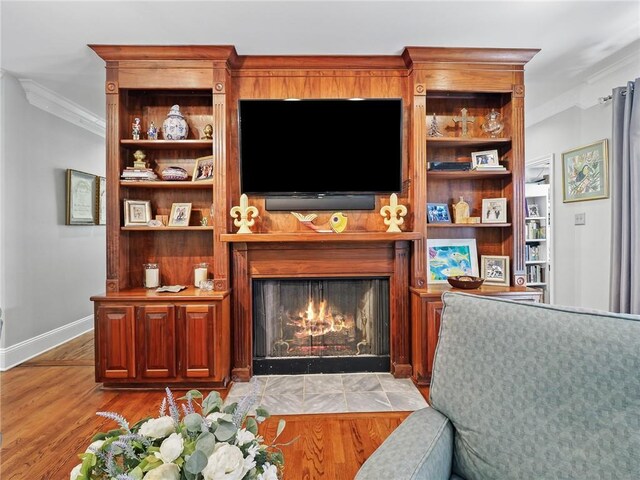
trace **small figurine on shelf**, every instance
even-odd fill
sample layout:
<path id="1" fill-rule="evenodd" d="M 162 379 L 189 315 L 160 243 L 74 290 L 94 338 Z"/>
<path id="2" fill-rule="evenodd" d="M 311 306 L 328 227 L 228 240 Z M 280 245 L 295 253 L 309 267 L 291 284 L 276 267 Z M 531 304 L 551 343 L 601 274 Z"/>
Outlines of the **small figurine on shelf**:
<path id="1" fill-rule="evenodd" d="M 147 131 L 147 135 L 149 140 L 157 140 L 158 134 L 158 130 L 153 121 L 151 121 L 149 127 Z"/>
<path id="2" fill-rule="evenodd" d="M 469 213 L 469 203 L 465 202 L 463 197 L 461 195 L 459 202 L 453 205 L 453 209 L 454 223 L 459 224 L 468 223 Z"/>
<path id="3" fill-rule="evenodd" d="M 441 137 L 444 135 L 439 131 L 435 112 L 432 117 L 431 122 L 428 133 L 428 136 L 433 137 Z"/>
<path id="4" fill-rule="evenodd" d="M 140 118 L 136 117 L 132 125 L 132 139 L 135 140 L 140 140 L 141 127 L 141 123 Z"/>
<path id="5" fill-rule="evenodd" d="M 240 206 L 234 206 L 230 211 L 231 216 L 236 217 L 234 220 L 234 225 L 240 228 L 236 233 L 241 234 L 251 234 L 252 232 L 249 227 L 253 226 L 255 223 L 255 219 L 259 213 L 256 207 L 248 205 L 248 198 L 246 194 L 242 194 L 240 197 Z"/>
<path id="6" fill-rule="evenodd" d="M 133 154 L 134 160 L 134 168 L 137 169 L 145 169 L 147 168 L 147 164 L 145 160 L 146 156 L 146 155 L 142 150 L 138 150 Z"/>
<path id="7" fill-rule="evenodd" d="M 203 130 L 204 136 L 200 138 L 202 139 L 211 140 L 212 138 L 213 128 L 211 124 L 206 124 Z"/>
<path id="8" fill-rule="evenodd" d="M 482 126 L 482 130 L 487 133 L 493 138 L 497 137 L 504 129 L 504 124 L 501 120 L 501 114 L 494 109 L 490 109 L 492 110 L 485 116 L 485 122 Z"/>

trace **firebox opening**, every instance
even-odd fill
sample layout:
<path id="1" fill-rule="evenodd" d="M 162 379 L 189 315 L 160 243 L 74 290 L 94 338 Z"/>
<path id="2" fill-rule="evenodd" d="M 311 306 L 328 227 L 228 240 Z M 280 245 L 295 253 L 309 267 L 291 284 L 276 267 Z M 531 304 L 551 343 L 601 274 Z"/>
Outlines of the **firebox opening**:
<path id="1" fill-rule="evenodd" d="M 341 279 L 254 279 L 253 284 L 253 368 L 255 374 L 339 373 L 344 372 L 370 372 L 390 370 L 389 344 L 389 282 L 387 278 L 367 278 Z"/>

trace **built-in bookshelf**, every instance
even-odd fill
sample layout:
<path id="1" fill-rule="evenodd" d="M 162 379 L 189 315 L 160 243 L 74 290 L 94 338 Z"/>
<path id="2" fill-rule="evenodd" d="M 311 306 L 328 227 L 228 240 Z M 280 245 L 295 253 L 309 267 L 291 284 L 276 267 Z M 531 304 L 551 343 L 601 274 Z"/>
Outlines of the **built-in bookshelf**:
<path id="1" fill-rule="evenodd" d="M 526 184 L 525 189 L 526 208 L 525 217 L 525 259 L 527 282 L 527 286 L 539 288 L 543 291 L 545 301 L 550 302 L 550 280 L 551 258 L 550 252 L 551 238 L 551 229 L 549 184 Z"/>

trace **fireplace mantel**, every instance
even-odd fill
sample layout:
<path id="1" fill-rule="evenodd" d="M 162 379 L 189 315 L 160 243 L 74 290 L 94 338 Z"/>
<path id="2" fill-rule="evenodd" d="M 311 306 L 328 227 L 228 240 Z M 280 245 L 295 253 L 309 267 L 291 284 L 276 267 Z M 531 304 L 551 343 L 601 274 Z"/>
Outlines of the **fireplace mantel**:
<path id="1" fill-rule="evenodd" d="M 251 242 L 360 242 L 391 242 L 407 240 L 417 240 L 422 238 L 421 232 L 402 232 L 398 233 L 378 232 L 364 232 L 338 233 L 296 232 L 280 232 L 276 233 L 228 234 L 221 234 L 220 239 L 224 242 L 234 242 L 238 243 Z"/>

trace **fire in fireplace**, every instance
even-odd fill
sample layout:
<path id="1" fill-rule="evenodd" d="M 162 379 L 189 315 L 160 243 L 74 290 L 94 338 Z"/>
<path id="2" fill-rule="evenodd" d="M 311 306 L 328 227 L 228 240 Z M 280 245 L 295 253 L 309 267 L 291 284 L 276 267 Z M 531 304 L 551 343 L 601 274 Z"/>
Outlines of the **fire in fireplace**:
<path id="1" fill-rule="evenodd" d="M 254 312 L 254 373 L 329 373 L 359 371 L 389 371 L 389 284 L 386 278 L 324 279 L 254 280 L 253 286 Z"/>

